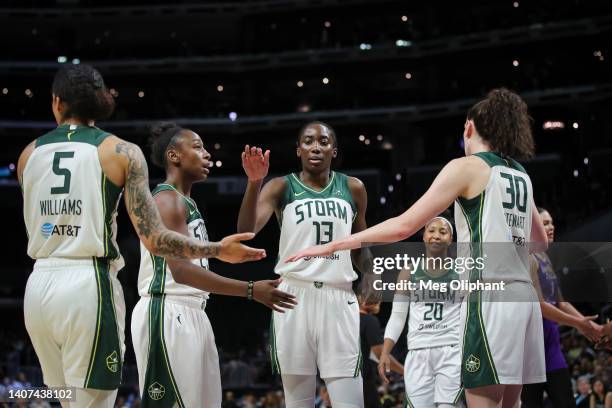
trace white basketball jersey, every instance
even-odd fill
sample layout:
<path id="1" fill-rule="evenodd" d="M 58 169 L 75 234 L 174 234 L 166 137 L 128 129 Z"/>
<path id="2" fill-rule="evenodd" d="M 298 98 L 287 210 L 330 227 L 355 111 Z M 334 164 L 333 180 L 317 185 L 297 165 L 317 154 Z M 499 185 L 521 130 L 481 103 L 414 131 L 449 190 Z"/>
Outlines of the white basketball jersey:
<path id="1" fill-rule="evenodd" d="M 95 127 L 76 125 L 62 125 L 36 140 L 35 147 L 25 167 L 22 178 L 22 187 L 24 198 L 24 218 L 28 236 L 28 255 L 35 259 L 55 257 L 62 258 L 88 258 L 95 257 L 112 259 L 118 269 L 124 265 L 116 243 L 117 226 L 116 222 L 117 208 L 122 189 L 111 182 L 102 171 L 97 147 L 110 134 Z"/>
<path id="2" fill-rule="evenodd" d="M 418 289 L 410 291 L 410 304 L 408 321 L 407 344 L 409 350 L 460 344 L 460 314 L 464 293 L 458 290 L 451 290 L 449 283 L 461 279 L 455 271 L 450 271 L 439 277 L 432 277 L 420 268 L 410 277 Z M 446 291 L 422 289 L 420 282 L 427 283 L 446 284 Z"/>
<path id="3" fill-rule="evenodd" d="M 209 293 L 187 285 L 177 283 L 173 278 L 172 272 L 168 266 L 165 258 L 151 254 L 141 242 L 141 257 L 138 280 L 138 289 L 140 296 L 147 296 L 153 294 L 188 295 L 203 297 L 208 298 Z M 183 200 L 186 206 L 186 220 L 190 236 L 206 243 L 209 242 L 206 228 L 202 216 L 193 200 L 179 193 L 174 186 L 167 184 L 159 184 L 153 191 L 153 196 L 162 191 L 172 191 L 180 196 Z M 209 266 L 207 258 L 190 260 L 191 262 L 208 270 Z"/>
<path id="4" fill-rule="evenodd" d="M 328 185 L 321 191 L 314 190 L 302 183 L 296 174 L 285 175 L 286 185 L 285 195 L 281 207 L 282 213 L 280 221 L 281 227 L 278 261 L 274 271 L 278 274 L 300 280 L 333 284 L 349 283 L 355 280 L 357 276 L 352 265 L 350 250 L 340 251 L 326 257 L 305 258 L 293 263 L 284 263 L 285 259 L 299 251 L 314 245 L 324 244 L 350 235 L 356 210 L 348 184 L 348 177 L 342 173 L 332 172 Z"/>
<path id="5" fill-rule="evenodd" d="M 531 201 L 533 192 L 531 181 L 525 170 L 519 163 L 512 159 L 493 152 L 483 152 L 474 154 L 481 158 L 491 167 L 489 180 L 484 191 L 478 196 L 468 200 L 460 198 L 455 201 L 455 223 L 457 228 L 458 254 L 466 255 L 467 246 L 461 243 L 471 243 L 471 257 L 484 256 L 484 269 L 480 270 L 474 268 L 470 274 L 469 280 L 503 280 L 507 283 L 514 281 L 531 282 L 529 271 L 528 246 L 531 229 Z"/>

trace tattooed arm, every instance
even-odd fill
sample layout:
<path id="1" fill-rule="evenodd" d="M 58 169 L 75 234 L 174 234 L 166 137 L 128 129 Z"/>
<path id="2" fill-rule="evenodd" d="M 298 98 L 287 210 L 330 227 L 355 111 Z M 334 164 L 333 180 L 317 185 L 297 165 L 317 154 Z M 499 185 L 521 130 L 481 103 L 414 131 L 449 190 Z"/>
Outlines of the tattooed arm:
<path id="1" fill-rule="evenodd" d="M 240 243 L 240 241 L 251 239 L 254 234 L 236 234 L 226 237 L 219 242 L 204 243 L 200 241 L 167 229 L 162 220 L 149 189 L 148 170 L 146 161 L 140 148 L 136 145 L 111 136 L 102 143 L 99 148 L 100 158 L 103 169 L 111 181 L 118 181 L 117 185 L 124 185 L 125 202 L 128 214 L 140 239 L 148 250 L 155 255 L 179 259 L 192 259 L 216 257 L 226 262 L 235 263 L 262 259 L 265 255 L 265 251 L 248 247 Z"/>

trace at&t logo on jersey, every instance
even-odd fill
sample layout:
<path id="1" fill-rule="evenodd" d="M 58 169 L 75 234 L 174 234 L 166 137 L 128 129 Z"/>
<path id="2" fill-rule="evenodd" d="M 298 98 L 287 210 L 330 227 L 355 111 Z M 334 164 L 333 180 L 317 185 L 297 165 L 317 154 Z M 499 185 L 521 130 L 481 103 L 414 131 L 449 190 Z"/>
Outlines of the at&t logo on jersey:
<path id="1" fill-rule="evenodd" d="M 63 224 L 59 225 L 55 225 L 51 223 L 44 223 L 41 227 L 41 232 L 42 236 L 46 239 L 54 235 L 61 236 L 78 237 L 79 232 L 82 227 L 77 225 L 69 225 Z"/>

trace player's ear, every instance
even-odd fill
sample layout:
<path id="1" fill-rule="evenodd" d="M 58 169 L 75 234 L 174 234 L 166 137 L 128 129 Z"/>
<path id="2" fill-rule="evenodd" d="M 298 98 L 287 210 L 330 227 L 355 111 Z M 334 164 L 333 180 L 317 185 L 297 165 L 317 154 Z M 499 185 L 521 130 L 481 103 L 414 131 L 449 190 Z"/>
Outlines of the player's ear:
<path id="1" fill-rule="evenodd" d="M 173 149 L 168 149 L 166 153 L 166 161 L 169 163 L 178 164 L 180 160 L 179 154 Z"/>
<path id="2" fill-rule="evenodd" d="M 464 125 L 464 135 L 466 138 L 470 138 L 473 136 L 474 130 L 475 130 L 473 121 L 469 119 L 466 119 L 466 121 Z"/>

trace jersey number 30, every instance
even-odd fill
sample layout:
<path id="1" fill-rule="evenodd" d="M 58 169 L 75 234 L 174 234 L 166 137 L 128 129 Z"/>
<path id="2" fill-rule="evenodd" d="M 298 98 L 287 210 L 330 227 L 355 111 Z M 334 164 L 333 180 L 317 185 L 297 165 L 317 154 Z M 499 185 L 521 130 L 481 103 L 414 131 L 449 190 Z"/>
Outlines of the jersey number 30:
<path id="1" fill-rule="evenodd" d="M 527 184 L 524 178 L 517 175 L 515 176 L 501 171 L 500 176 L 508 181 L 508 186 L 506 190 L 510 197 L 510 201 L 504 201 L 502 204 L 503 208 L 511 210 L 516 207 L 521 212 L 526 212 L 527 198 Z"/>
<path id="2" fill-rule="evenodd" d="M 74 150 L 69 152 L 55 152 L 52 168 L 54 174 L 64 177 L 64 181 L 63 186 L 59 187 L 52 187 L 50 192 L 53 194 L 65 194 L 69 193 L 70 189 L 71 177 L 71 172 L 69 169 L 60 167 L 60 163 L 61 159 L 66 159 L 74 157 Z"/>

